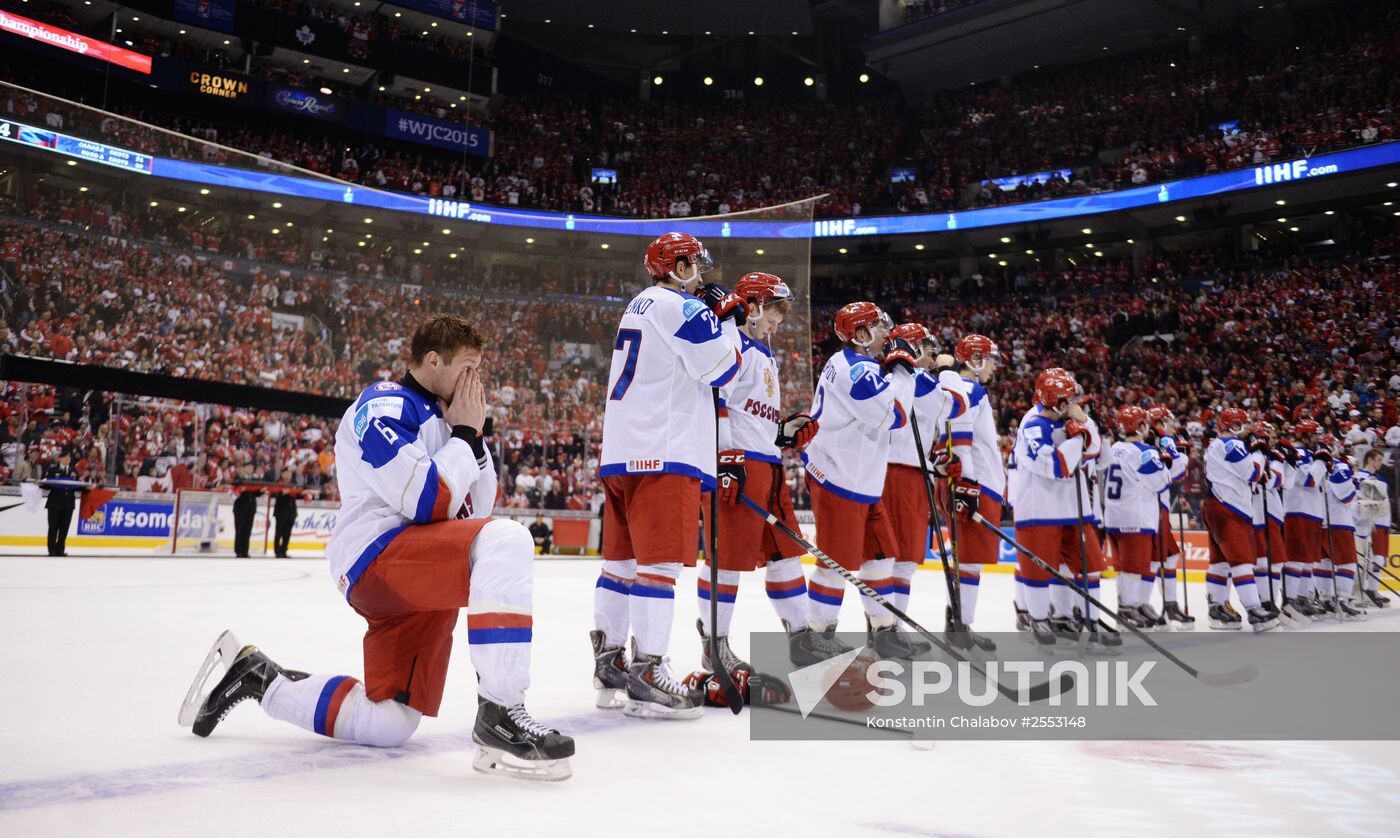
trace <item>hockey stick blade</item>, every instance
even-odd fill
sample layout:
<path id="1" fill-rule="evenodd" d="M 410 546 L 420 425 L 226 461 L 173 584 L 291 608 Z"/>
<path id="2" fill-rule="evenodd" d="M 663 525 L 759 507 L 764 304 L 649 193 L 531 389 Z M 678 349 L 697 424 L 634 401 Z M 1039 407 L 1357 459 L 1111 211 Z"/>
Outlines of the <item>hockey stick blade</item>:
<path id="1" fill-rule="evenodd" d="M 1202 684 L 1215 687 L 1238 685 L 1253 680 L 1259 675 L 1254 665 L 1247 665 L 1221 673 L 1205 673 L 1191 666 L 1155 641 L 1149 634 L 1121 620 L 1117 612 L 1090 595 L 1071 579 L 1066 577 L 1008 535 L 979 513 L 974 513 L 972 519 L 988 528 L 1009 545 L 1029 558 L 1044 570 L 1067 585 L 1114 619 L 1124 628 L 1142 640 L 1149 646 Z"/>
<path id="2" fill-rule="evenodd" d="M 1061 694 L 1074 686 L 1073 675 L 1064 672 L 1058 680 L 1041 682 L 1021 692 L 993 677 L 979 664 L 963 655 L 943 639 L 935 635 L 835 561 L 826 555 L 779 519 L 746 496 L 740 494 L 739 498 L 746 506 L 795 543 L 805 549 L 823 565 L 839 575 L 862 594 L 883 607 L 891 614 L 908 625 L 950 657 L 959 662 L 968 664 L 971 669 L 990 681 L 1003 696 L 1019 704 L 1037 702 L 1047 699 L 1052 693 L 1052 687 Z"/>

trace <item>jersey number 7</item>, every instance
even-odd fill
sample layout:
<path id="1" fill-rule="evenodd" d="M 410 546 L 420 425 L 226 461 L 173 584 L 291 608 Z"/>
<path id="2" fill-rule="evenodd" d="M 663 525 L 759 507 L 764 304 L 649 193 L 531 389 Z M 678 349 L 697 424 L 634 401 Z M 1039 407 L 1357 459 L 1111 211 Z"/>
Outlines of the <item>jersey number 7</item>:
<path id="1" fill-rule="evenodd" d="M 632 382 L 636 369 L 642 336 L 641 331 L 636 329 L 619 329 L 615 344 L 615 351 L 623 351 L 626 347 L 626 356 L 623 367 L 609 397 L 610 400 L 621 400 Z"/>

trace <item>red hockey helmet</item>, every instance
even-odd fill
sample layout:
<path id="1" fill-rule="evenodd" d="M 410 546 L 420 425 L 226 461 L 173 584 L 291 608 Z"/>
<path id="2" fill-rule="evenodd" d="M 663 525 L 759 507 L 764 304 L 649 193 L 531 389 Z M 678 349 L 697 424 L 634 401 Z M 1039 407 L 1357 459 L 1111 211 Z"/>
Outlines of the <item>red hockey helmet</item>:
<path id="1" fill-rule="evenodd" d="M 921 323 L 909 322 L 899 324 L 890 330 L 889 338 L 902 338 L 915 347 L 921 347 L 924 342 L 935 343 L 932 332 Z"/>
<path id="2" fill-rule="evenodd" d="M 1066 374 L 1056 374 L 1049 370 L 1045 370 L 1037 378 L 1034 394 L 1036 403 L 1048 408 L 1057 408 L 1062 401 L 1071 400 L 1080 393 L 1080 387 L 1074 379 Z"/>
<path id="3" fill-rule="evenodd" d="M 847 343 L 853 342 L 859 329 L 884 324 L 886 329 L 893 327 L 889 317 L 874 302 L 860 301 L 848 304 L 839 310 L 835 318 L 834 330 L 839 339 Z"/>
<path id="4" fill-rule="evenodd" d="M 759 272 L 750 272 L 739 279 L 734 288 L 735 293 L 747 302 L 761 306 L 771 301 L 793 299 L 793 294 L 781 278 L 769 273 Z"/>
<path id="5" fill-rule="evenodd" d="M 1258 420 L 1249 425 L 1249 432 L 1252 436 L 1264 438 L 1274 437 L 1277 432 L 1275 426 L 1271 423 L 1265 420 Z"/>
<path id="6" fill-rule="evenodd" d="M 954 353 L 955 357 L 960 363 L 972 365 L 980 364 L 983 359 L 990 358 L 996 360 L 1000 359 L 999 349 L 996 343 L 990 339 L 980 334 L 970 334 L 965 336 L 957 343 Z"/>
<path id="7" fill-rule="evenodd" d="M 1320 444 L 1330 451 L 1335 451 L 1339 448 L 1337 439 L 1330 433 L 1325 433 L 1320 437 L 1319 442 Z"/>
<path id="8" fill-rule="evenodd" d="M 1222 409 L 1216 420 L 1217 431 L 1222 434 L 1234 433 L 1242 428 L 1249 420 L 1245 410 L 1234 407 Z"/>
<path id="9" fill-rule="evenodd" d="M 1153 430 L 1159 434 L 1163 433 L 1168 422 L 1173 422 L 1174 418 L 1169 408 L 1159 405 L 1154 405 L 1147 408 L 1147 414 Z"/>
<path id="10" fill-rule="evenodd" d="M 651 276 L 658 279 L 670 278 L 680 280 L 675 274 L 678 259 L 684 258 L 689 264 L 695 266 L 700 274 L 706 272 L 715 266 L 703 244 L 693 236 L 687 233 L 673 232 L 664 234 L 656 239 L 648 246 L 643 264 Z"/>
<path id="11" fill-rule="evenodd" d="M 1317 434 L 1321 431 L 1321 426 L 1314 419 L 1302 419 L 1294 425 L 1294 433 L 1300 437 L 1308 437 Z"/>
<path id="12" fill-rule="evenodd" d="M 1144 424 L 1150 420 L 1148 411 L 1137 405 L 1127 404 L 1120 407 L 1116 413 L 1115 418 L 1116 425 L 1125 436 L 1131 436 L 1142 432 Z"/>

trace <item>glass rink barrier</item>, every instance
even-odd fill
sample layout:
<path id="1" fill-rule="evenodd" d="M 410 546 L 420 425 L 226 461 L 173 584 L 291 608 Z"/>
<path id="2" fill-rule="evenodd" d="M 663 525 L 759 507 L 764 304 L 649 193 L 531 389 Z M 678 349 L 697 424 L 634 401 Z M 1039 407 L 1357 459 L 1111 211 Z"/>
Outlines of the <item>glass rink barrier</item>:
<path id="1" fill-rule="evenodd" d="M 487 338 L 483 368 L 502 471 L 501 508 L 596 513 L 602 498 L 596 471 L 610 366 L 619 346 L 617 325 L 630 300 L 652 282 L 642 263 L 647 244 L 664 232 L 689 232 L 701 238 L 716 266 L 704 279 L 731 287 L 748 272 L 772 273 L 785 281 L 793 297 L 788 315 L 768 341 L 779 363 L 783 413 L 809 410 L 812 396 L 809 241 L 812 201 L 705 219 L 626 219 L 503 210 L 444 197 L 381 191 L 228 147 L 0 82 L 0 353 L 7 355 L 0 483 L 13 486 L 57 466 L 63 449 L 91 482 L 115 487 L 122 476 L 156 477 L 180 463 L 198 472 L 215 456 L 226 478 L 188 488 L 204 491 L 226 485 L 245 459 L 270 481 L 305 461 L 258 453 L 267 436 L 252 437 L 274 414 L 289 438 L 314 425 L 326 450 L 345 406 L 371 383 L 404 376 L 415 326 L 436 313 L 460 314 L 474 322 Z M 158 422 L 161 440 L 125 439 L 113 416 L 148 415 L 156 403 L 199 424 Z M 239 412 L 251 418 L 230 444 L 219 416 Z M 334 464 L 318 462 L 318 479 L 329 483 L 326 502 L 334 503 Z M 175 437 L 189 463 L 157 462 Z M 799 469 L 790 463 L 788 477 L 800 503 Z"/>

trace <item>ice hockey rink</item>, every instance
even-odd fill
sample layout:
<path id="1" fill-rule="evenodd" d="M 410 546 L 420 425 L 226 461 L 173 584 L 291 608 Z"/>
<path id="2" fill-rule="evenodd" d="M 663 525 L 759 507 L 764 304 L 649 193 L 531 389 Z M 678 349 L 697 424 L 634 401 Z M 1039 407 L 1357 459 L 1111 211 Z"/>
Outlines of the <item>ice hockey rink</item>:
<path id="1" fill-rule="evenodd" d="M 527 701 L 535 716 L 578 738 L 573 779 L 554 785 L 483 776 L 472 771 L 473 678 L 462 623 L 442 717 L 425 720 L 414 739 L 401 749 L 375 750 L 320 738 L 268 718 L 249 702 L 239 706 L 208 740 L 175 724 L 180 700 L 213 638 L 226 627 L 288 667 L 360 675 L 361 620 L 342 602 L 319 560 L 0 558 L 0 709 L 0 835 L 299 836 L 715 835 L 968 836 L 1065 835 L 1395 835 L 1400 821 L 1400 746 L 1386 742 L 945 742 L 921 751 L 900 734 L 877 742 L 755 742 L 748 739 L 748 716 L 713 707 L 700 722 L 648 722 L 593 708 L 588 643 L 596 561 L 542 560 L 536 566 L 533 684 Z M 698 666 L 693 570 L 678 585 L 672 668 L 681 675 Z M 1011 576 L 993 573 L 983 582 L 981 630 L 1011 629 Z M 735 628 L 772 630 L 775 621 L 757 575 L 745 575 L 737 607 Z M 940 626 L 942 577 L 929 570 L 915 578 L 914 616 Z M 1386 713 L 1384 696 L 1350 695 L 1338 684 L 1338 703 L 1319 712 Z M 1390 631 L 1400 626 L 1398 607 L 1356 624 L 1321 624 L 1310 631 Z M 859 607 L 847 601 L 842 629 L 861 628 Z M 1191 585 L 1192 611 L 1204 614 L 1204 586 Z"/>

